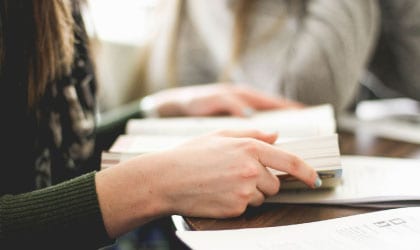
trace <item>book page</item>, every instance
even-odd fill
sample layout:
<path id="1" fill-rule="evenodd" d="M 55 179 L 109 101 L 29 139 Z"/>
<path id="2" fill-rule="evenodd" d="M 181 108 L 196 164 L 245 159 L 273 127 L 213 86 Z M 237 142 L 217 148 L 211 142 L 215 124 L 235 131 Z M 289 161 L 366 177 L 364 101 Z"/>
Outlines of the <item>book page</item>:
<path id="1" fill-rule="evenodd" d="M 380 202 L 395 201 L 417 201 L 420 206 L 420 184 L 419 180 L 420 172 L 420 160 L 378 157 L 348 156 L 341 156 L 342 170 L 342 175 L 341 184 L 332 189 L 316 190 L 281 191 L 278 195 L 268 198 L 265 202 L 292 203 L 342 204 L 356 205 L 359 203 L 368 203 L 377 202 L 379 207 Z M 393 203 L 394 206 L 404 206 L 404 202 L 400 203 Z"/>
<path id="2" fill-rule="evenodd" d="M 146 135 L 132 134 L 124 134 L 119 136 L 114 143 L 110 147 L 109 151 L 115 153 L 145 153 L 168 149 L 175 147 L 194 137 L 192 136 L 163 135 L 159 134 L 159 135 L 144 134 Z"/>
<path id="3" fill-rule="evenodd" d="M 177 236 L 193 249 L 211 250 L 228 249 L 247 249 L 276 250 L 280 249 L 293 250 L 311 250 L 315 249 L 332 250 L 356 250 L 379 249 L 383 250 L 392 249 L 402 249 L 406 250 L 419 249 L 420 243 L 420 207 L 414 208 L 404 208 L 387 210 L 316 222 L 286 226 L 230 230 L 206 231 L 176 231 Z"/>
<path id="4" fill-rule="evenodd" d="M 126 134 L 143 134 L 188 136 L 201 134 L 222 129 L 257 129 L 268 132 L 277 132 L 283 137 L 298 137 L 322 135 L 335 133 L 336 129 L 336 122 L 334 116 L 332 105 L 326 104 L 302 109 L 285 110 L 265 111 L 258 112 L 253 116 L 244 118 L 236 117 L 196 117 L 174 118 L 163 118 L 133 119 L 129 120 L 126 127 Z"/>

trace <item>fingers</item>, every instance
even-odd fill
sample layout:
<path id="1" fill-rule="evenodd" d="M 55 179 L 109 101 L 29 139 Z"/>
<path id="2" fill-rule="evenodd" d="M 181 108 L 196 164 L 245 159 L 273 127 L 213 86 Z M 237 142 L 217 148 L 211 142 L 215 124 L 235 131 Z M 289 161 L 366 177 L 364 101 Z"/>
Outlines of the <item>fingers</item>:
<path id="1" fill-rule="evenodd" d="M 184 108 L 186 114 L 199 116 L 206 115 L 214 115 L 227 114 L 240 117 L 249 116 L 253 113 L 253 109 L 245 102 L 236 96 L 228 93 L 220 93 L 212 95 L 203 97 L 204 96 L 194 98 L 189 102 L 185 103 Z"/>
<path id="2" fill-rule="evenodd" d="M 217 132 L 219 135 L 238 138 L 247 137 L 253 138 L 267 143 L 272 144 L 276 141 L 277 137 L 277 134 L 273 133 L 265 133 L 261 131 L 257 130 L 254 130 L 250 129 L 251 130 L 224 130 Z"/>
<path id="3" fill-rule="evenodd" d="M 227 95 L 222 97 L 219 102 L 220 107 L 222 111 L 225 111 L 231 115 L 244 117 L 249 116 L 252 114 L 252 109 L 247 103 L 240 99 L 230 95 Z"/>
<path id="4" fill-rule="evenodd" d="M 279 190 L 280 186 L 280 181 L 278 177 L 277 177 L 269 171 L 266 167 L 262 166 L 261 167 L 261 171 L 257 181 L 257 188 L 266 196 L 271 196 L 277 194 Z"/>
<path id="5" fill-rule="evenodd" d="M 303 106 L 297 102 L 295 102 L 285 99 L 271 97 L 251 89 L 236 86 L 218 85 L 210 85 L 208 86 L 199 86 L 178 88 L 161 92 L 153 95 L 156 108 L 162 116 L 187 115 L 201 116 L 226 114 L 243 117 L 247 117 L 253 114 L 255 109 L 295 108 Z"/>
<path id="6" fill-rule="evenodd" d="M 287 108 L 300 109 L 304 108 L 305 106 L 304 104 L 299 102 L 283 98 L 279 101 L 283 102 L 283 108 Z"/>
<path id="7" fill-rule="evenodd" d="M 251 199 L 248 204 L 252 206 L 260 206 L 264 201 L 266 197 L 262 192 L 257 189 L 255 189 L 255 192 L 253 194 Z"/>
<path id="8" fill-rule="evenodd" d="M 259 160 L 264 166 L 288 173 L 293 176 L 302 181 L 307 185 L 313 188 L 318 187 L 320 183 L 320 180 L 317 173 L 316 173 L 315 169 L 306 164 L 303 160 L 298 157 L 273 146 L 261 143 L 260 150 L 258 150 L 258 154 Z"/>
<path id="9" fill-rule="evenodd" d="M 201 115 L 210 115 L 226 113 L 235 116 L 247 117 L 253 114 L 255 109 L 294 108 L 302 106 L 299 103 L 279 98 L 271 97 L 253 90 L 235 86 L 215 85 L 217 91 L 211 91 L 211 88 L 206 91 L 205 94 L 197 95 L 192 98 L 195 104 L 193 105 L 187 105 L 186 109 L 192 109 Z"/>
<path id="10" fill-rule="evenodd" d="M 240 89 L 239 86 L 236 90 L 236 94 L 244 101 L 250 106 L 257 109 L 264 109 L 287 108 L 295 108 L 303 106 L 300 103 L 292 101 L 286 99 L 271 97 L 267 95 L 258 92 L 254 90 L 247 89 L 242 87 Z"/>

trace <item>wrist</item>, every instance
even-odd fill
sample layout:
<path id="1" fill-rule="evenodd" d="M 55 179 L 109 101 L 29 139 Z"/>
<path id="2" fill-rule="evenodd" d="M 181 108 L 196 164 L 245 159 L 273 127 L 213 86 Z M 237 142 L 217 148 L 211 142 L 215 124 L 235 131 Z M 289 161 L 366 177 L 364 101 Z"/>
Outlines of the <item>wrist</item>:
<path id="1" fill-rule="evenodd" d="M 130 160 L 114 167 L 98 172 L 95 178 L 99 203 L 105 227 L 109 236 L 113 238 L 117 237 L 131 230 L 152 220 L 164 215 L 164 207 L 159 195 L 154 188 L 154 182 L 150 180 L 150 173 L 141 170 L 148 167 L 136 159 L 134 161 Z"/>

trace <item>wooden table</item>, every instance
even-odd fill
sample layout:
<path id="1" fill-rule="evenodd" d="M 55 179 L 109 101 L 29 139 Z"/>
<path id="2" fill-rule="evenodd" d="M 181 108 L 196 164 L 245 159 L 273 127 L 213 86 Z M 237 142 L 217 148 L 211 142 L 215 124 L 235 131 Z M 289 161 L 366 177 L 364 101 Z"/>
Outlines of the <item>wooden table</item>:
<path id="1" fill-rule="evenodd" d="M 271 204 L 265 204 L 256 208 L 249 208 L 242 216 L 234 218 L 221 220 L 198 218 L 184 218 L 185 221 L 192 230 L 204 230 L 231 229 L 255 227 L 262 227 L 286 225 L 316 221 L 328 219 L 363 213 L 376 210 L 371 208 L 354 208 L 338 206 L 324 205 L 293 205 Z M 359 130 L 356 134 L 344 133 L 340 133 L 339 137 L 340 149 L 342 155 L 350 155 L 354 154 L 368 156 L 382 156 L 393 157 L 416 158 L 420 159 L 420 145 L 378 138 Z"/>

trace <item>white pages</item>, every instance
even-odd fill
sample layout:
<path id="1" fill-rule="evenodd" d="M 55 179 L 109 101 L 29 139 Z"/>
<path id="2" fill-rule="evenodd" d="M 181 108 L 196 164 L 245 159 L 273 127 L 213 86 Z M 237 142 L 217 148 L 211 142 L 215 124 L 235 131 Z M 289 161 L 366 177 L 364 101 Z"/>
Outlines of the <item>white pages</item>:
<path id="1" fill-rule="evenodd" d="M 176 231 L 177 236 L 190 247 L 197 250 L 245 249 L 259 250 L 276 250 L 280 249 L 285 250 L 311 250 L 315 249 L 332 250 L 356 250 L 379 249 L 383 250 L 398 249 L 410 250 L 419 249 L 420 245 L 420 207 L 392 209 L 322 221 L 302 224 L 274 227 L 229 230 L 207 231 Z"/>
<path id="2" fill-rule="evenodd" d="M 323 187 L 331 187 L 336 185 L 339 181 L 341 177 L 341 167 L 339 147 L 337 134 L 329 134 L 331 135 L 316 136 L 301 138 L 297 137 L 293 138 L 280 138 L 276 141 L 275 145 L 283 150 L 294 154 L 302 158 L 308 164 L 316 169 L 323 181 Z M 184 142 L 190 138 L 189 136 L 174 136 L 152 135 L 121 135 L 110 148 L 110 152 L 103 152 L 102 157 L 102 168 L 106 168 L 139 154 L 153 152 L 171 148 Z M 274 170 L 270 168 L 268 169 L 281 178 L 284 185 L 281 186 L 284 188 L 305 188 L 306 186 L 291 176 L 286 175 L 286 173 Z"/>
<path id="3" fill-rule="evenodd" d="M 114 143 L 110 146 L 109 152 L 118 153 L 146 153 L 151 152 L 168 149 L 172 148 L 183 143 L 189 139 L 193 138 L 194 136 L 163 135 L 159 134 L 158 135 L 146 134 L 123 134 L 118 136 Z"/>
<path id="4" fill-rule="evenodd" d="M 141 134 L 191 136 L 197 135 L 221 129 L 257 129 L 268 132 L 277 132 L 283 137 L 301 137 L 331 134 L 336 132 L 336 123 L 332 106 L 328 104 L 314 106 L 301 109 L 268 111 L 258 112 L 252 116 L 247 118 L 231 117 L 196 117 L 174 118 L 159 118 L 137 119 L 130 119 L 127 123 L 125 134 Z"/>
<path id="5" fill-rule="evenodd" d="M 420 160 L 395 158 L 374 157 L 352 156 L 342 156 L 341 161 L 343 174 L 342 175 L 341 183 L 333 189 L 307 190 L 299 190 L 293 191 L 287 190 L 281 191 L 278 195 L 268 198 L 265 202 L 304 204 L 310 203 L 319 204 L 337 204 L 355 206 L 382 207 L 391 207 L 420 206 Z"/>
<path id="6" fill-rule="evenodd" d="M 355 113 L 342 113 L 338 118 L 338 126 L 340 130 L 354 132 L 359 130 L 368 132 L 369 134 L 381 137 L 418 144 L 420 144 L 420 102 L 407 98 L 394 98 L 390 99 L 370 100 L 360 102 L 357 106 Z"/>

